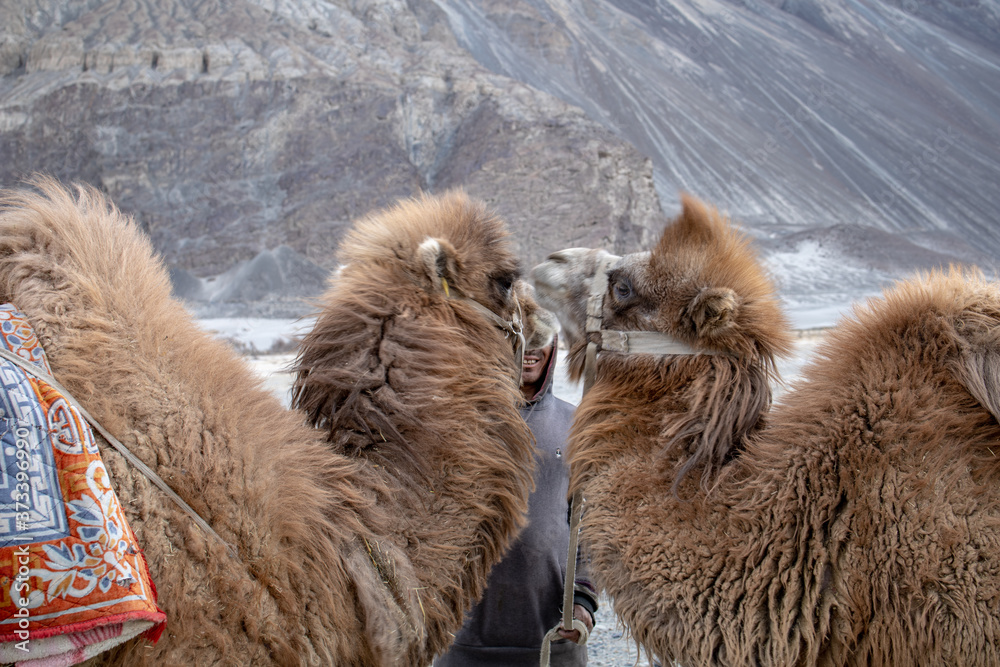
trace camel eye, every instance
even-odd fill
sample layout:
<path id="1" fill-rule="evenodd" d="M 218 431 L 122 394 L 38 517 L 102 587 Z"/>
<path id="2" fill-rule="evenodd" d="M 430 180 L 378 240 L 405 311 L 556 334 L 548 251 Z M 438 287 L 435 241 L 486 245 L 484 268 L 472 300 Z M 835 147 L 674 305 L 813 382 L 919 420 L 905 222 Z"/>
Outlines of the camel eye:
<path id="1" fill-rule="evenodd" d="M 501 292 L 505 294 L 509 294 L 511 290 L 513 283 L 513 276 L 509 275 L 503 275 L 496 278 L 496 285 L 500 288 Z"/>
<path id="2" fill-rule="evenodd" d="M 617 300 L 622 301 L 626 300 L 632 296 L 633 292 L 631 284 L 625 279 L 619 279 L 613 283 L 612 289 L 614 296 Z"/>

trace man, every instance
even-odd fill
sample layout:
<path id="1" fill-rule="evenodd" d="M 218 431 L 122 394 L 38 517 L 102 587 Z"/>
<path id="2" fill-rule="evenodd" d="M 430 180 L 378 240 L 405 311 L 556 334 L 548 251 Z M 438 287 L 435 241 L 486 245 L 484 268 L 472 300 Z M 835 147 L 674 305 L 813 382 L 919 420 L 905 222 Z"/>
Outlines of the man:
<path id="1" fill-rule="evenodd" d="M 464 624 L 450 650 L 434 662 L 434 667 L 538 666 L 543 636 L 561 622 L 566 562 L 569 542 L 568 505 L 568 469 L 565 463 L 566 438 L 572 421 L 574 406 L 553 396 L 552 389 L 556 359 L 556 344 L 554 340 L 548 347 L 525 352 L 521 388 L 527 402 L 521 412 L 536 439 L 535 490 L 529 498 L 528 525 L 491 573 L 483 599 L 466 616 Z M 589 630 L 593 628 L 597 599 L 582 562 L 578 560 L 573 613 Z M 580 632 L 559 630 L 564 639 L 552 643 L 550 665 L 574 667 L 587 665 L 587 647 L 576 644 Z"/>

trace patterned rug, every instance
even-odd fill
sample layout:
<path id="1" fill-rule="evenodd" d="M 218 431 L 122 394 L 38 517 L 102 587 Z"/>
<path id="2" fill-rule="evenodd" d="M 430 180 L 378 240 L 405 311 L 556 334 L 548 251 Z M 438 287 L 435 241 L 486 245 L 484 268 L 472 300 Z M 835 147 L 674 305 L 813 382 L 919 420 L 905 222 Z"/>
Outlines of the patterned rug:
<path id="1" fill-rule="evenodd" d="M 140 634 L 154 644 L 164 629 L 166 617 L 156 604 L 156 593 L 143 555 L 127 523 L 89 425 L 58 391 L 5 359 L 0 359 L 0 663 L 45 666 L 76 664 Z M 45 355 L 26 319 L 10 305 L 0 305 L 0 344 L 50 373 Z"/>

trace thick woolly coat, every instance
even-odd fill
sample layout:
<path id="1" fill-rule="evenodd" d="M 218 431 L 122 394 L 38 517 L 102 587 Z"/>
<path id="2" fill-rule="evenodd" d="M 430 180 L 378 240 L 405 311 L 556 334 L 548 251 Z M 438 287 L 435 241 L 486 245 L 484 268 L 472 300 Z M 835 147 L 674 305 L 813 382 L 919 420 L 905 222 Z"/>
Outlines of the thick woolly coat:
<path id="1" fill-rule="evenodd" d="M 1000 286 L 972 273 L 938 273 L 901 284 L 861 307 L 832 333 L 796 385 L 768 412 L 768 382 L 776 354 L 788 349 L 789 334 L 772 291 L 749 246 L 715 211 L 687 198 L 684 212 L 650 255 L 624 259 L 610 273 L 604 323 L 639 326 L 639 317 L 710 355 L 659 357 L 602 353 L 595 385 L 579 405 L 570 444 L 571 488 L 582 490 L 588 502 L 581 539 L 592 560 L 592 575 L 636 638 L 666 664 L 697 665 L 1000 665 L 1000 429 L 996 387 L 1000 386 Z"/>
<path id="2" fill-rule="evenodd" d="M 460 626 L 462 612 L 481 592 L 489 570 L 520 526 L 531 484 L 531 436 L 519 414 L 511 343 L 492 322 L 442 291 L 440 268 L 455 289 L 489 302 L 509 319 L 515 311 L 509 295 L 489 294 L 493 275 L 502 274 L 506 289 L 516 267 L 502 223 L 462 195 L 416 200 L 366 220 L 347 253 L 362 254 L 365 238 L 389 251 L 389 257 L 353 260 L 360 279 L 348 298 L 334 288 L 326 302 L 348 329 L 349 346 L 327 341 L 329 364 L 367 367 L 360 403 L 373 417 L 356 414 L 355 430 L 388 436 L 353 451 L 331 449 L 327 433 L 305 426 L 302 414 L 285 409 L 228 347 L 200 331 L 182 305 L 171 298 L 168 276 L 137 227 L 95 191 L 69 192 L 51 181 L 39 180 L 40 193 L 7 192 L 0 210 L 0 298 L 26 313 L 48 355 L 54 374 L 99 421 L 174 488 L 236 551 L 235 559 L 116 452 L 101 449 L 126 515 L 144 550 L 169 624 L 155 648 L 134 640 L 101 658 L 117 664 L 346 665 L 427 664 Z M 453 354 L 468 359 L 468 366 L 451 365 Z M 351 441 L 363 446 L 361 434 L 352 431 Z M 385 365 L 367 365 L 381 353 Z M 414 412 L 434 421 L 418 424 Z"/>

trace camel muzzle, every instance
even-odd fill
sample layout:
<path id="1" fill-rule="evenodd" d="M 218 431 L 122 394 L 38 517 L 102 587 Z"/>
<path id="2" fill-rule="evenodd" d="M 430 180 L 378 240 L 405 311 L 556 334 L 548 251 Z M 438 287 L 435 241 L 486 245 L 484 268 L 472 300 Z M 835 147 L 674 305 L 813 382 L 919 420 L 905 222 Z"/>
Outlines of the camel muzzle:
<path id="1" fill-rule="evenodd" d="M 585 358 L 584 375 L 584 394 L 588 392 L 595 380 L 596 374 L 597 353 L 605 350 L 622 354 L 644 354 L 660 356 L 708 354 L 715 354 L 708 350 L 698 350 L 666 333 L 655 331 L 623 331 L 603 328 L 604 299 L 608 289 L 608 272 L 612 264 L 620 258 L 614 255 L 606 255 L 599 262 L 592 281 L 590 293 L 587 304 L 585 330 L 588 341 Z"/>

